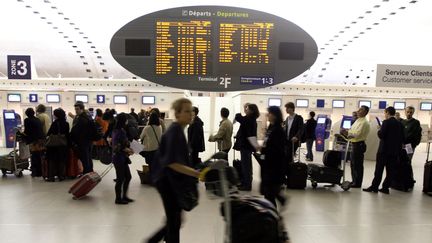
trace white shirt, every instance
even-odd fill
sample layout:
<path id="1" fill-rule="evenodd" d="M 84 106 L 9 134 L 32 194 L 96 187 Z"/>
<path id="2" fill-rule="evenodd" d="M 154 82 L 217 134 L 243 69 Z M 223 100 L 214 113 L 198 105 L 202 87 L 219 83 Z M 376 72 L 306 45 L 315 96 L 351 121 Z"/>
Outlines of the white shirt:
<path id="1" fill-rule="evenodd" d="M 290 131 L 293 123 L 294 117 L 297 115 L 295 114 L 291 116 L 288 116 L 287 119 L 287 137 L 289 137 Z"/>

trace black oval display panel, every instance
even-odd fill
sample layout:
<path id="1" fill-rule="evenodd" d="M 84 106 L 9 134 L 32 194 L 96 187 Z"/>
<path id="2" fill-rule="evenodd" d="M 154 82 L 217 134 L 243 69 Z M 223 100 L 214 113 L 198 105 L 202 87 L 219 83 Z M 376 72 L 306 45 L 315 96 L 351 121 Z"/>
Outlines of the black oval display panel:
<path id="1" fill-rule="evenodd" d="M 317 45 L 311 36 L 295 24 L 278 16 L 254 10 L 234 7 L 216 6 L 190 6 L 163 10 L 142 16 L 128 23 L 115 33 L 111 41 L 110 50 L 115 60 L 125 68 L 136 75 L 152 82 L 172 87 L 191 90 L 224 92 L 256 89 L 274 85 L 287 81 L 299 75 L 308 69 L 315 61 L 317 57 Z"/>

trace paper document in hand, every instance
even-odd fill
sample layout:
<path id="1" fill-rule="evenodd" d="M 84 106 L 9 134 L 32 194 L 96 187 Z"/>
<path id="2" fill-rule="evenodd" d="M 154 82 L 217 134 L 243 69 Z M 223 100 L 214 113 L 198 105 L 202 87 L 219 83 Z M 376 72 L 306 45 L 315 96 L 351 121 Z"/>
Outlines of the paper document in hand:
<path id="1" fill-rule="evenodd" d="M 130 148 L 135 152 L 133 153 L 139 154 L 142 150 L 143 152 L 144 146 L 136 140 L 133 140 L 130 144 Z"/>
<path id="2" fill-rule="evenodd" d="M 406 150 L 407 154 L 413 154 L 413 152 L 414 152 L 411 144 L 405 144 L 404 149 Z"/>

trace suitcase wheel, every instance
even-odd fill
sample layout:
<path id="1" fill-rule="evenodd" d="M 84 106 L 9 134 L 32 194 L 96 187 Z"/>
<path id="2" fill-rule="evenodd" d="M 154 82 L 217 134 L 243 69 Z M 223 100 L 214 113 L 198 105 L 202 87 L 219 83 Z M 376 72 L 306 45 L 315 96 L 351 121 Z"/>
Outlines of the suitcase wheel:
<path id="1" fill-rule="evenodd" d="M 318 184 L 317 182 L 313 181 L 312 182 L 312 186 L 315 190 L 317 188 Z"/>
<path id="2" fill-rule="evenodd" d="M 349 190 L 351 186 L 349 181 L 345 181 L 341 184 L 341 188 L 345 191 L 348 191 Z"/>
<path id="3" fill-rule="evenodd" d="M 18 171 L 14 171 L 16 172 L 14 173 L 16 177 L 18 177 L 19 178 L 23 176 L 23 174 L 21 170 L 16 170 Z"/>

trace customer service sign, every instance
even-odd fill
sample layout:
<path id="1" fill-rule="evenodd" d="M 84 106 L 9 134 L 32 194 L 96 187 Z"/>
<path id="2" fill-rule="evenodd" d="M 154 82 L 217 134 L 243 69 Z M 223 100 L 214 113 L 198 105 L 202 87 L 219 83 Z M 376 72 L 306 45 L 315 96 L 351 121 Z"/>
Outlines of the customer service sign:
<path id="1" fill-rule="evenodd" d="M 419 88 L 432 88 L 432 66 L 419 66 L 401 65 L 397 65 L 377 64 L 376 87 L 396 87 Z"/>

